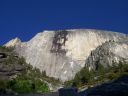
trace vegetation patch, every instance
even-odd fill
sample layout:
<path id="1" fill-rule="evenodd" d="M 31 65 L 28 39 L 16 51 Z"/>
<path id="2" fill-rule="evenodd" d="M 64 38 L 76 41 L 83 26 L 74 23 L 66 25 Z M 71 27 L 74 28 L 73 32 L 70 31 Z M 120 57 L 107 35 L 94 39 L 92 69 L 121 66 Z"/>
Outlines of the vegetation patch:
<path id="1" fill-rule="evenodd" d="M 97 70 L 93 70 L 89 71 L 90 70 L 86 67 L 82 68 L 81 71 L 80 71 L 76 74 L 74 79 L 70 81 L 65 82 L 65 87 L 70 87 L 72 86 L 77 87 L 81 89 L 87 87 L 87 88 L 97 85 L 104 84 L 102 83 L 113 81 L 120 77 L 126 75 L 124 76 L 128 76 L 128 62 L 121 61 L 118 63 L 113 62 L 113 65 L 108 67 L 109 68 L 105 68 L 101 65 L 100 64 Z"/>
<path id="2" fill-rule="evenodd" d="M 7 57 L 3 59 L 4 58 L 0 58 L 0 72 L 2 72 L 2 75 L 0 75 L 0 93 L 6 93 L 7 90 L 9 90 L 19 93 L 41 93 L 48 92 L 50 91 L 47 83 L 45 82 L 51 83 L 55 85 L 61 82 L 58 82 L 60 81 L 53 78 L 48 78 L 50 77 L 46 76 L 46 73 L 44 72 L 39 72 L 41 71 L 37 68 L 33 68 L 32 65 L 26 63 L 24 58 L 22 56 L 21 58 L 16 55 L 13 51 L 13 48 L 8 48 L 1 46 L 0 47 L 0 52 L 4 53 L 8 56 Z M 4 78 L 7 77 L 6 79 Z"/>

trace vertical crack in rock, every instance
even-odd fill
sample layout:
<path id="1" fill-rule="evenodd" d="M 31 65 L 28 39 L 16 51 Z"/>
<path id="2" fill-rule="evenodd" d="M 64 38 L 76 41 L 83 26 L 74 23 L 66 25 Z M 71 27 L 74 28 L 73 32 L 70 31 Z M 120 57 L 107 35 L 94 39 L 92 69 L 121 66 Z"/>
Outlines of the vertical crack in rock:
<path id="1" fill-rule="evenodd" d="M 52 47 L 50 51 L 51 51 L 51 53 L 61 54 L 65 55 L 66 54 L 66 50 L 63 48 L 61 47 L 64 46 L 65 46 L 65 42 L 67 41 L 67 37 L 68 31 L 64 30 L 59 30 L 61 31 L 56 31 L 54 36 L 53 39 L 52 43 Z"/>

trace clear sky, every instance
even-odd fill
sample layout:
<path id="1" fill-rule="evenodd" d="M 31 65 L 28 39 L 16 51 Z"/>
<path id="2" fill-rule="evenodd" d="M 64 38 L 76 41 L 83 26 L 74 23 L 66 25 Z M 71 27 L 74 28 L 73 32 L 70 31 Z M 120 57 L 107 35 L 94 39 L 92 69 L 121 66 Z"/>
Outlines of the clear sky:
<path id="1" fill-rule="evenodd" d="M 31 38 L 37 33 L 44 30 L 48 30 L 67 29 L 79 29 L 83 28 L 92 29 L 98 29 L 116 31 L 126 33 L 128 33 L 128 0 L 0 0 L 0 44 L 3 44 L 13 38 L 18 37 L 22 40 L 25 41 L 29 40 Z"/>

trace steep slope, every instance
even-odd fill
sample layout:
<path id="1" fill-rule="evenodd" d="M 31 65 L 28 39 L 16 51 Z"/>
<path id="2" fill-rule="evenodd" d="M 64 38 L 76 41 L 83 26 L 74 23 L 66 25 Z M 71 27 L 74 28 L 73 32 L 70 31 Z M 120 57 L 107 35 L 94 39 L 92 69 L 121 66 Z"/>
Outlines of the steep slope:
<path id="1" fill-rule="evenodd" d="M 16 53 L 14 53 L 12 48 L 7 48 L 0 46 L 0 96 L 13 96 L 17 94 L 18 93 L 29 93 L 33 92 L 37 93 L 41 92 L 39 93 L 47 92 L 49 91 L 48 80 L 46 83 L 46 79 L 43 78 L 45 78 L 43 74 L 42 75 L 38 69 L 35 69 L 30 65 L 25 62 L 24 58 L 20 58 Z M 52 85 L 51 81 L 49 84 L 51 83 Z"/>
<path id="2" fill-rule="evenodd" d="M 18 38 L 14 38 L 16 39 L 13 39 L 6 44 L 5 46 L 7 47 L 11 47 L 15 46 L 20 43 L 21 43 L 21 40 Z"/>
<path id="3" fill-rule="evenodd" d="M 87 96 L 128 96 L 128 76 L 123 76 L 121 77 L 116 80 L 112 82 L 103 84 L 95 87 L 93 88 L 91 88 L 85 91 L 86 93 L 87 91 Z"/>
<path id="4" fill-rule="evenodd" d="M 92 51 L 90 55 L 86 61 L 86 63 L 85 63 L 87 67 L 89 67 L 91 69 L 97 69 L 98 66 L 101 65 L 105 67 L 112 66 L 113 63 L 115 62 L 119 63 L 117 62 L 122 61 L 128 62 L 128 38 L 126 39 L 125 40 L 116 42 L 114 41 L 105 42 L 105 43 L 98 47 L 93 51 Z"/>
<path id="5" fill-rule="evenodd" d="M 16 78 L 18 74 L 23 73 L 21 72 L 25 71 L 25 66 L 23 66 L 23 63 L 25 62 L 20 62 L 21 60 L 17 55 L 11 52 L 11 49 L 7 49 L 3 47 L 0 46 L 0 80 L 6 80 L 14 78 Z"/>
<path id="6" fill-rule="evenodd" d="M 15 47 L 15 51 L 21 56 L 25 57 L 26 61 L 35 67 L 39 68 L 42 71 L 46 71 L 46 74 L 51 77 L 59 78 L 62 81 L 64 81 L 72 79 L 75 75 L 81 68 L 85 66 L 85 61 L 88 57 L 90 55 L 91 51 L 96 49 L 97 47 L 110 40 L 115 41 L 119 41 L 126 38 L 126 36 L 125 34 L 108 31 L 96 30 L 92 30 L 88 29 L 80 30 L 76 29 L 78 30 L 68 30 L 50 31 L 46 31 L 39 33 L 33 38 L 30 41 L 16 44 Z M 9 44 L 7 42 L 7 44 L 5 46 Z"/>

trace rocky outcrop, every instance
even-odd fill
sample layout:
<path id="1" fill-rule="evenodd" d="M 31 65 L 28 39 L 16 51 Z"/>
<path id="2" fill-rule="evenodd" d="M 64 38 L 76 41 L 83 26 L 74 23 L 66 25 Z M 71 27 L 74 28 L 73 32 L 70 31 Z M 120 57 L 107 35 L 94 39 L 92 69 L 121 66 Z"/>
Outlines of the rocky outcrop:
<path id="1" fill-rule="evenodd" d="M 128 40 L 124 39 L 126 40 L 120 41 L 116 41 L 118 42 L 113 41 L 109 40 L 111 41 L 106 42 L 100 46 L 98 47 L 93 51 L 92 51 L 90 55 L 86 61 L 85 65 L 91 69 L 97 69 L 99 65 L 101 65 L 105 67 L 113 66 L 111 65 L 115 63 L 114 62 L 120 63 L 119 62 L 119 61 L 123 61 L 128 62 Z"/>
<path id="2" fill-rule="evenodd" d="M 37 86 L 41 86 L 41 90 L 48 90 L 46 89 L 47 87 L 49 91 L 48 85 L 46 84 L 52 85 L 50 86 L 49 87 L 51 87 L 53 86 L 52 84 L 54 83 L 50 82 L 49 83 L 49 78 L 47 78 L 44 74 L 40 73 L 39 69 L 35 68 L 34 68 L 30 65 L 26 63 L 24 58 L 20 58 L 14 51 L 13 53 L 13 48 L 8 48 L 0 46 L 0 96 L 13 96 L 17 95 L 21 93 L 35 93 L 39 92 Z M 55 89 L 57 87 L 55 83 L 54 86 Z M 55 81 L 53 78 L 51 81 L 55 82 Z M 25 89 L 26 87 L 26 91 Z M 28 90 L 29 88 L 29 92 Z"/>
<path id="3" fill-rule="evenodd" d="M 18 38 L 14 38 L 16 39 L 13 39 L 7 43 L 6 44 L 5 46 L 8 47 L 12 47 L 16 45 L 21 43 L 21 40 Z"/>
<path id="4" fill-rule="evenodd" d="M 4 53 L 0 53 L 0 79 L 2 80 L 6 80 L 14 78 L 16 78 L 17 75 L 21 73 L 25 70 L 25 67 L 22 65 L 18 63 L 18 59 L 19 58 L 15 57 L 15 55 L 8 52 L 2 52 Z"/>
<path id="5" fill-rule="evenodd" d="M 68 30 L 50 31 L 46 31 L 39 33 L 33 38 L 29 41 L 27 42 L 17 43 L 12 46 L 15 46 L 15 51 L 21 56 L 25 57 L 26 61 L 35 67 L 39 68 L 42 71 L 46 71 L 46 74 L 51 77 L 59 78 L 62 81 L 64 81 L 72 79 L 75 75 L 81 68 L 85 66 L 85 62 L 88 58 L 93 50 L 94 50 L 99 46 L 106 42 L 107 41 L 113 41 L 118 42 L 116 41 L 124 40 L 127 36 L 124 34 L 115 32 L 98 30 L 83 29 L 85 30 L 79 29 L 80 30 L 76 29 L 77 30 Z M 12 44 L 10 40 L 10 42 L 4 45 L 7 46 L 7 47 Z"/>

